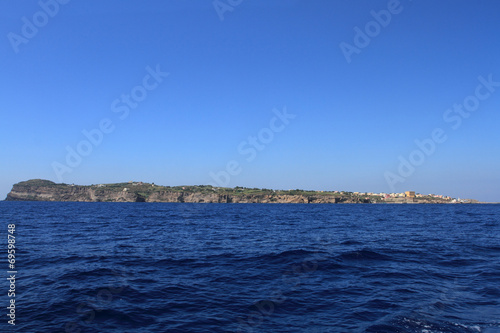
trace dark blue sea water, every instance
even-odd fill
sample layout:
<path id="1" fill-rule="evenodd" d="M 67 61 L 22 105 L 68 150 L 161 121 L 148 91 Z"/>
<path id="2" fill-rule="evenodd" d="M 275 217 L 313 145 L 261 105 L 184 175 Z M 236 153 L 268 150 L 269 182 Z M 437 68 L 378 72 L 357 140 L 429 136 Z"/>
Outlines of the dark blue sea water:
<path id="1" fill-rule="evenodd" d="M 16 223 L 17 267 L 16 296 L 16 327 L 7 324 L 7 253 L 5 240 L 0 299 L 3 310 L 0 331 L 33 332 L 378 332 L 500 332 L 500 205 L 359 205 L 128 203 L 58 203 L 0 202 L 1 233 L 6 240 L 7 224 Z"/>

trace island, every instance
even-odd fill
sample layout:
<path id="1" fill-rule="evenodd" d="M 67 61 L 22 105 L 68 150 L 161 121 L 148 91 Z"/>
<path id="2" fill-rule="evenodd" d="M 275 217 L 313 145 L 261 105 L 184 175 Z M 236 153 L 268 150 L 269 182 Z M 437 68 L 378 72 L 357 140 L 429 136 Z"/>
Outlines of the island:
<path id="1" fill-rule="evenodd" d="M 207 185 L 185 186 L 160 186 L 153 183 L 147 183 L 131 181 L 122 183 L 87 185 L 79 185 L 59 183 L 41 179 L 33 179 L 15 184 L 5 200 L 10 201 L 60 201 L 83 202 L 167 202 L 192 203 L 343 203 L 477 203 L 477 200 L 468 199 L 464 200 L 435 194 L 423 195 L 410 191 L 403 193 L 367 193 L 340 191 L 318 191 L 297 189 L 293 190 L 278 190 L 238 187 L 230 188 Z"/>

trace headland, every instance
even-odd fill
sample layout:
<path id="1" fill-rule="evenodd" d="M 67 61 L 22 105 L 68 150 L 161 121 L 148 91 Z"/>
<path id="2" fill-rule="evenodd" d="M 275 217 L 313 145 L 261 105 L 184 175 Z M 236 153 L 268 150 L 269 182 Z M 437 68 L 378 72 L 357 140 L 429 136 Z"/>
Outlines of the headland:
<path id="1" fill-rule="evenodd" d="M 403 193 L 365 193 L 341 191 L 317 191 L 296 189 L 292 190 L 278 190 L 238 187 L 230 188 L 207 185 L 187 186 L 160 186 L 153 183 L 134 182 L 88 185 L 80 185 L 57 183 L 48 180 L 35 179 L 16 183 L 5 200 L 10 201 L 39 201 L 82 202 L 164 202 L 209 203 L 426 203 L 430 204 L 437 203 L 441 204 L 456 203 L 478 203 L 478 200 L 452 198 L 447 196 L 430 194 L 426 195 L 416 194 L 410 191 Z"/>

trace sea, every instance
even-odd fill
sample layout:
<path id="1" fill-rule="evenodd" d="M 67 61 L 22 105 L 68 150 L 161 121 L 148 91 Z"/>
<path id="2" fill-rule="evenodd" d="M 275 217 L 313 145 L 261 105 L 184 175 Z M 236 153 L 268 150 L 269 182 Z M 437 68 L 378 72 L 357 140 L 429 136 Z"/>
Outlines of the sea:
<path id="1" fill-rule="evenodd" d="M 500 205 L 488 204 L 453 205 L 369 204 L 245 204 L 0 202 L 0 214 L 3 254 L 0 299 L 3 311 L 0 332 L 139 332 L 296 332 L 315 333 L 338 332 L 482 332 L 487 333 L 500 332 Z M 7 239 L 9 234 L 15 237 L 15 296 L 9 298 Z M 9 301 L 15 299 L 15 325 L 9 324 Z"/>

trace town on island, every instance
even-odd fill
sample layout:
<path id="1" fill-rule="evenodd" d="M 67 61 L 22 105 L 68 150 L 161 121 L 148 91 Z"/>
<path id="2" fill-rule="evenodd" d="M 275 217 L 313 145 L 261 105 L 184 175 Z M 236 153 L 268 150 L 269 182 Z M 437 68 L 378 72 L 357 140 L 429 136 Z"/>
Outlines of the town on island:
<path id="1" fill-rule="evenodd" d="M 63 201 L 86 202 L 170 202 L 203 203 L 387 203 L 442 204 L 477 203 L 478 200 L 454 198 L 448 196 L 432 194 L 420 194 L 413 191 L 407 191 L 403 193 L 383 193 L 339 191 L 291 190 L 280 190 L 237 187 L 231 188 L 208 185 L 184 186 L 162 186 L 152 183 L 148 183 L 131 181 L 123 183 L 84 185 L 57 183 L 47 180 L 34 179 L 14 184 L 12 189 L 8 194 L 5 200 L 10 201 Z"/>

